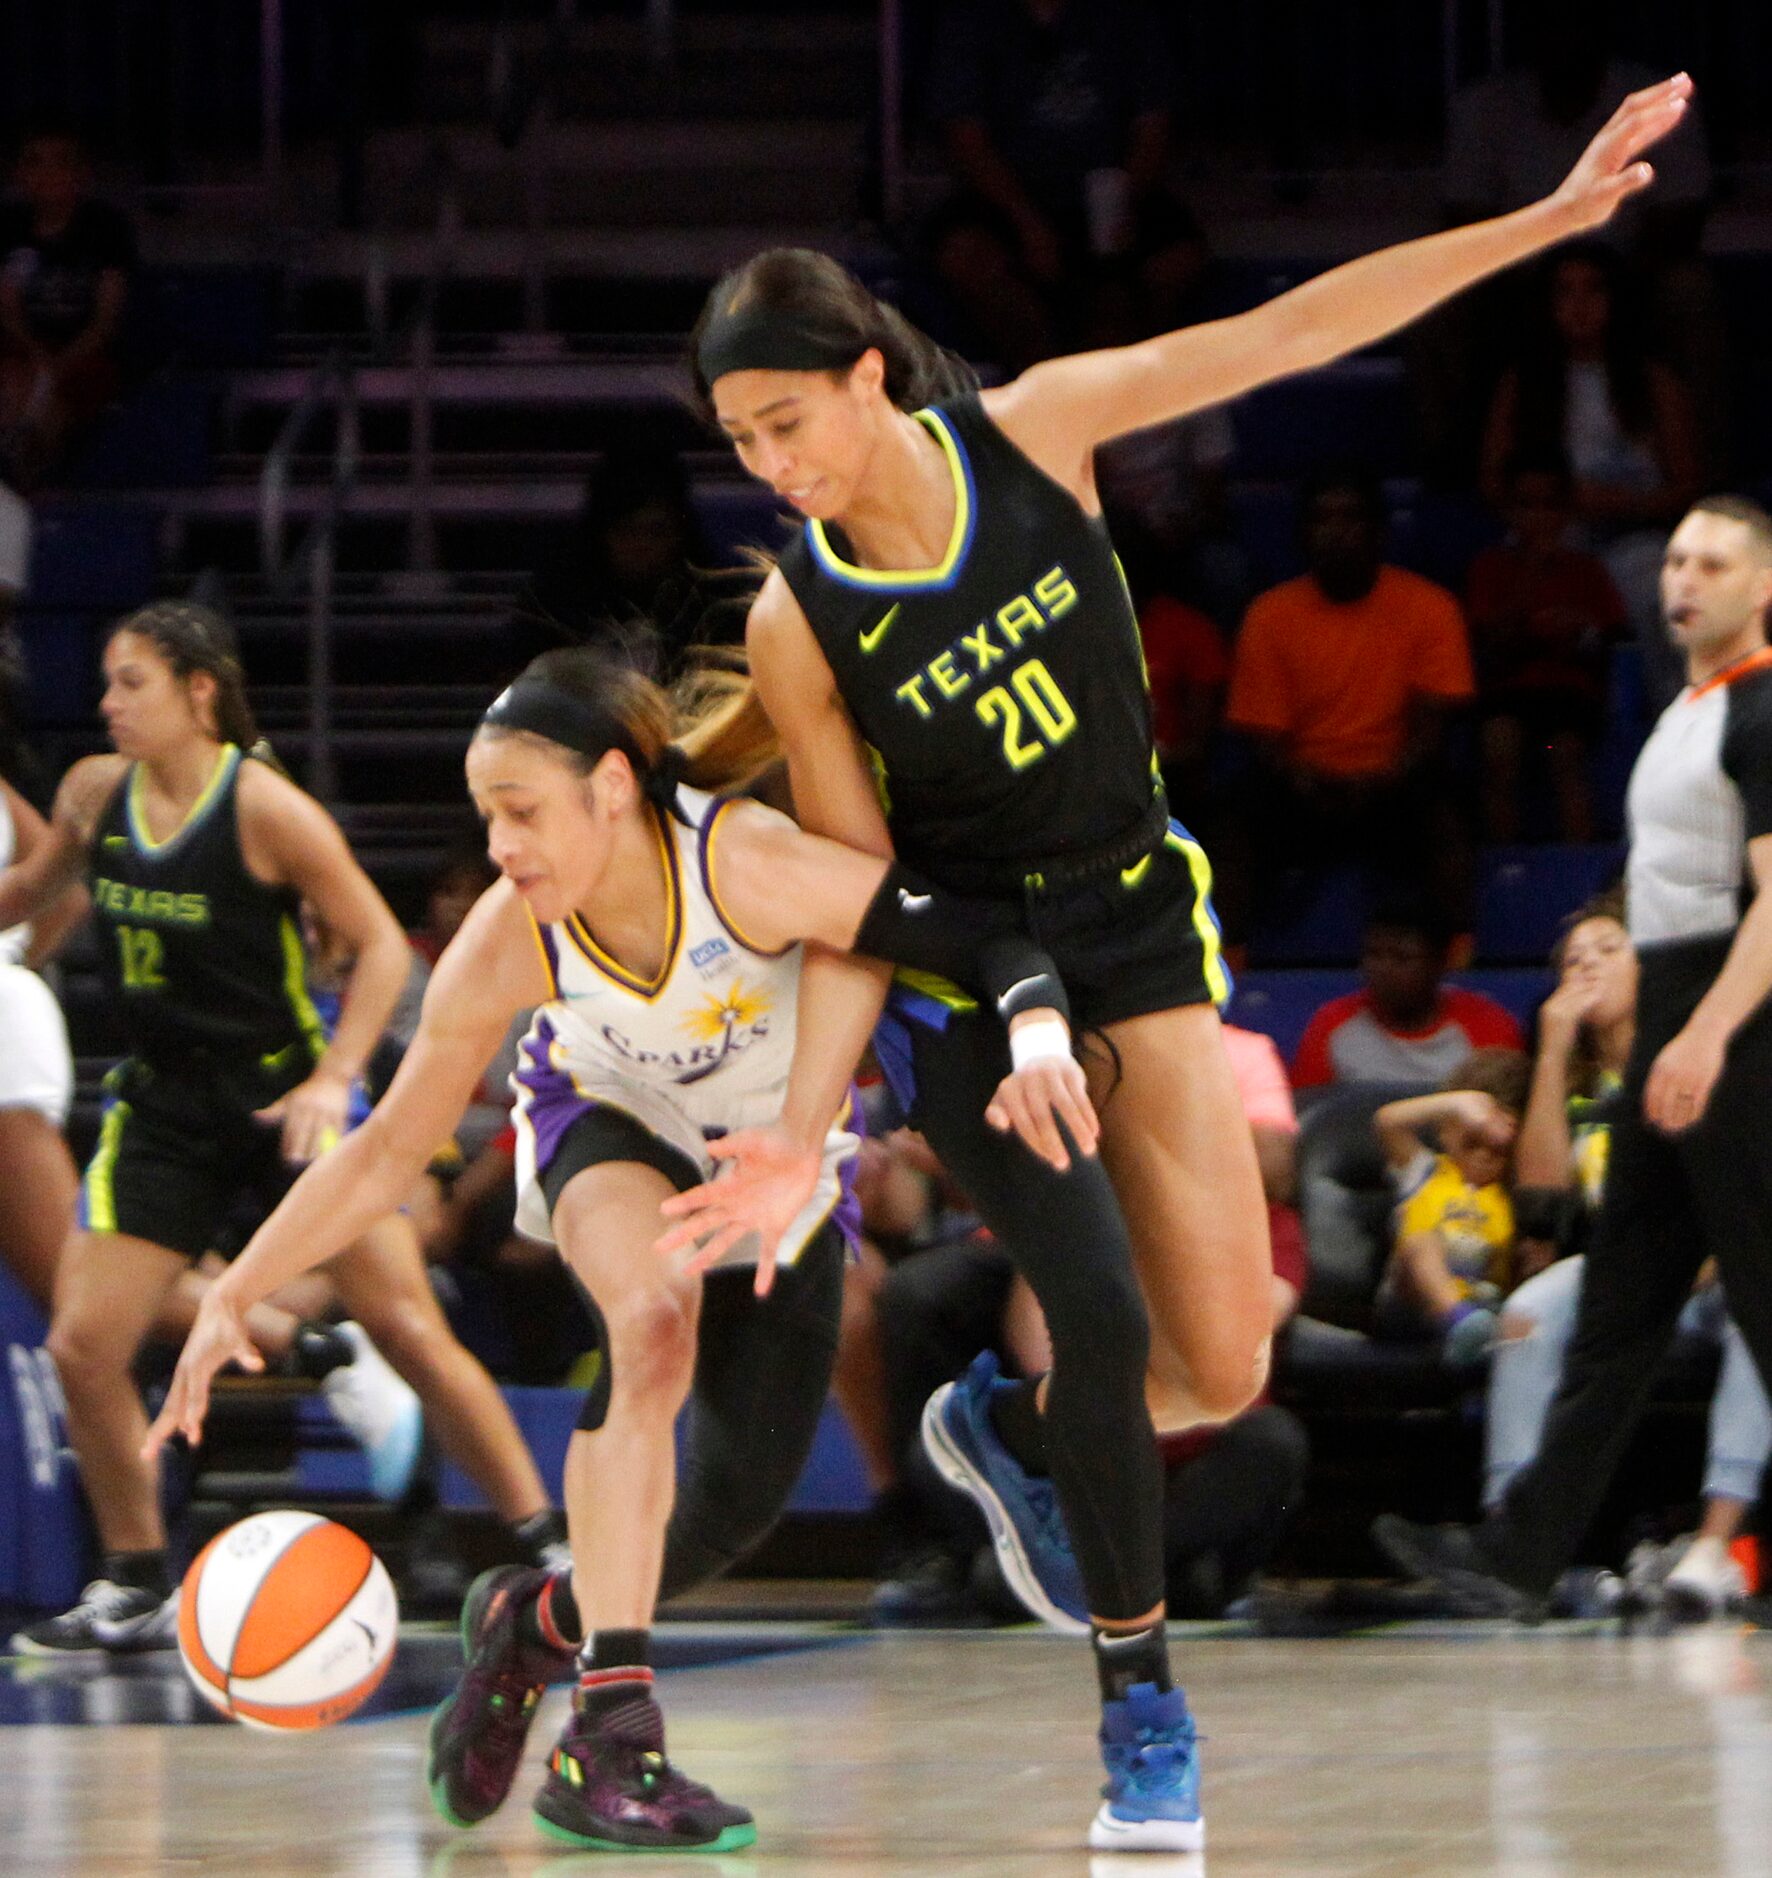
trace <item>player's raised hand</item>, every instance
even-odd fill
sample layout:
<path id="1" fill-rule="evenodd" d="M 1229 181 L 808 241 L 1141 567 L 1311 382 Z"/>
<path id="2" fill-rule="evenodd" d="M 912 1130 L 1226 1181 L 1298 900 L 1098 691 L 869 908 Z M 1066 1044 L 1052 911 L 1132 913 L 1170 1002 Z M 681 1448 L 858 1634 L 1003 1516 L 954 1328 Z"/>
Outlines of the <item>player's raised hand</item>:
<path id="1" fill-rule="evenodd" d="M 709 1155 L 723 1164 L 715 1179 L 665 1200 L 662 1213 L 680 1222 L 661 1235 L 654 1248 L 663 1255 L 687 1252 L 683 1268 L 696 1273 L 709 1269 L 751 1233 L 760 1240 L 755 1287 L 756 1296 L 765 1296 L 773 1284 L 776 1246 L 813 1196 L 822 1167 L 822 1151 L 804 1146 L 779 1125 L 730 1133 L 707 1143 Z"/>
<path id="2" fill-rule="evenodd" d="M 193 1447 L 200 1442 L 210 1396 L 210 1386 L 216 1374 L 231 1362 L 250 1372 L 262 1371 L 265 1362 L 247 1333 L 244 1315 L 218 1286 L 207 1292 L 180 1356 L 162 1410 L 150 1429 L 141 1454 L 151 1462 L 168 1439 L 180 1433 Z"/>
<path id="3" fill-rule="evenodd" d="M 1676 128 L 1684 117 L 1694 89 L 1691 77 L 1682 73 L 1628 96 L 1590 143 L 1552 199 L 1569 212 L 1575 230 L 1588 230 L 1605 224 L 1624 200 L 1649 186 L 1655 176 L 1651 163 L 1641 160 L 1645 152 Z"/>

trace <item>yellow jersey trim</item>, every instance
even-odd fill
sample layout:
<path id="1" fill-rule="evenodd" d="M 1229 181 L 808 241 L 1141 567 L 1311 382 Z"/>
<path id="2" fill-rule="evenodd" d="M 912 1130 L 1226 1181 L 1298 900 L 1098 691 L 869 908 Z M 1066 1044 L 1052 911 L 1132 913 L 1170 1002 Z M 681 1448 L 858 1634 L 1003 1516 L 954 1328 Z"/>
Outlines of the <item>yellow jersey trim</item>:
<path id="1" fill-rule="evenodd" d="M 543 965 L 545 979 L 549 986 L 551 1000 L 559 997 L 559 985 L 547 947 L 541 932 L 540 925 L 528 904 L 525 900 L 523 904 L 530 930 Z"/>
<path id="2" fill-rule="evenodd" d="M 326 1050 L 328 1041 L 323 1020 L 310 995 L 306 975 L 306 959 L 300 933 L 292 917 L 284 915 L 278 926 L 284 961 L 284 989 L 292 1012 L 313 1060 L 318 1062 Z"/>
<path id="3" fill-rule="evenodd" d="M 769 948 L 747 936 L 728 910 L 718 890 L 714 843 L 722 818 L 739 802 L 739 797 L 719 801 L 707 819 L 702 836 L 704 861 L 703 880 L 709 899 L 720 922 L 745 949 L 763 958 L 779 958 L 791 951 L 795 942 L 778 948 Z"/>
<path id="4" fill-rule="evenodd" d="M 651 1002 L 662 993 L 677 963 L 684 927 L 678 852 L 659 811 L 653 809 L 654 827 L 662 852 L 667 892 L 667 944 L 658 974 L 650 981 L 631 971 L 602 949 L 576 910 L 568 915 L 563 929 L 595 969 L 619 987 Z"/>
<path id="5" fill-rule="evenodd" d="M 1212 870 L 1208 858 L 1199 843 L 1182 837 L 1172 828 L 1165 834 L 1165 845 L 1182 854 L 1187 861 L 1195 890 L 1192 920 L 1203 947 L 1202 970 L 1214 1006 L 1221 1008 L 1230 1000 L 1231 988 L 1223 957 L 1222 939 L 1210 909 Z"/>
<path id="6" fill-rule="evenodd" d="M 237 745 L 228 742 L 222 746 L 209 780 L 176 829 L 163 841 L 156 842 L 148 831 L 143 788 L 143 766 L 140 762 L 132 764 L 126 796 L 126 814 L 131 836 L 138 849 L 145 854 L 153 854 L 172 847 L 205 818 L 236 769 L 241 755 Z"/>
<path id="7" fill-rule="evenodd" d="M 949 584 L 957 572 L 973 535 L 976 510 L 970 467 L 955 433 L 939 411 L 929 407 L 914 414 L 942 447 L 951 474 L 955 495 L 955 514 L 948 544 L 941 560 L 934 567 L 909 570 L 881 570 L 860 567 L 837 554 L 821 520 L 812 517 L 806 524 L 806 534 L 815 559 L 824 571 L 849 584 L 872 588 L 936 588 Z"/>
<path id="8" fill-rule="evenodd" d="M 105 1109 L 98 1145 L 85 1177 L 85 1225 L 92 1231 L 112 1233 L 117 1232 L 114 1186 L 114 1171 L 120 1148 L 123 1129 L 132 1111 L 128 1103 L 115 1101 Z"/>

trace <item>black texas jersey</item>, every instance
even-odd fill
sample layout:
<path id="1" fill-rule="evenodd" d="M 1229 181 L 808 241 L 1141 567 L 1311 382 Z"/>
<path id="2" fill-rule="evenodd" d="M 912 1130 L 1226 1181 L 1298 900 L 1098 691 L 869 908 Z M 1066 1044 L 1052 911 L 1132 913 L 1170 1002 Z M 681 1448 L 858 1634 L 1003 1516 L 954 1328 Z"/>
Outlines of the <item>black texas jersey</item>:
<path id="1" fill-rule="evenodd" d="M 1150 814 L 1155 790 L 1149 704 L 1137 624 L 1105 525 L 1028 459 L 990 419 L 974 395 L 916 413 L 947 454 L 958 497 L 953 535 L 939 566 L 910 573 L 857 568 L 840 531 L 809 520 L 779 563 L 821 646 L 858 728 L 873 751 L 895 848 L 905 861 L 954 889 L 998 890 L 1046 862 L 1110 844 Z"/>
<path id="2" fill-rule="evenodd" d="M 198 1049 L 231 1062 L 263 1060 L 293 1052 L 316 1058 L 326 1043 L 321 1022 L 309 996 L 294 892 L 261 884 L 248 870 L 239 845 L 236 793 L 242 754 L 226 744 L 207 788 L 180 828 L 162 843 L 152 843 L 139 808 L 140 769 L 132 765 L 99 819 L 90 856 L 89 887 L 100 928 L 99 957 L 107 994 L 135 1056 L 173 1068 Z"/>

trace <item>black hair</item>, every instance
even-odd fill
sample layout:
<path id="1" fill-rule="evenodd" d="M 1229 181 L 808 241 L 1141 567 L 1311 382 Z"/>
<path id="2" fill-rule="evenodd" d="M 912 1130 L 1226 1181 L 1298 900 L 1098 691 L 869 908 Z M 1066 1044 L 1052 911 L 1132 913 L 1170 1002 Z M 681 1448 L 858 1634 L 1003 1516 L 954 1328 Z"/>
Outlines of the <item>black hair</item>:
<path id="1" fill-rule="evenodd" d="M 723 277 L 709 294 L 689 340 L 689 358 L 702 414 L 712 422 L 711 386 L 704 379 L 699 360 L 700 341 L 711 319 L 749 307 L 762 307 L 792 319 L 797 328 L 857 359 L 871 348 L 879 350 L 885 363 L 885 395 L 900 409 L 911 411 L 978 388 L 977 376 L 966 362 L 934 341 L 828 255 L 801 247 L 766 249 Z"/>
<path id="2" fill-rule="evenodd" d="M 255 720 L 245 694 L 245 681 L 234 635 L 224 616 L 212 607 L 189 601 L 158 601 L 118 620 L 108 638 L 128 632 L 149 640 L 180 680 L 205 672 L 215 680 L 214 716 L 216 737 L 270 761 L 268 747 L 261 744 Z"/>
<path id="3" fill-rule="evenodd" d="M 1312 511 L 1319 500 L 1328 494 L 1353 494 L 1361 501 L 1373 523 L 1382 526 L 1388 519 L 1388 507 L 1379 475 L 1370 465 L 1357 462 L 1341 462 L 1321 465 L 1306 477 L 1301 487 L 1299 512 L 1301 524 L 1308 524 Z"/>

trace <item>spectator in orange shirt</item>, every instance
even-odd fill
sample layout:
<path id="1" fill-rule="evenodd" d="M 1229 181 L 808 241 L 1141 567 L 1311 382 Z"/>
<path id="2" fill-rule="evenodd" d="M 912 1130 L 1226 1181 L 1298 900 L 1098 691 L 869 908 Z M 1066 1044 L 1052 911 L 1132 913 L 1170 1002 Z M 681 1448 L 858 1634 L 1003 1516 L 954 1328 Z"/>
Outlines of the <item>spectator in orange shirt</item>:
<path id="1" fill-rule="evenodd" d="M 1210 616 L 1178 597 L 1167 575 L 1166 559 L 1156 541 L 1135 525 L 1122 544 L 1121 558 L 1136 608 L 1151 702 L 1153 740 L 1169 798 L 1187 825 L 1199 831 L 1205 812 L 1205 796 L 1214 744 L 1221 722 L 1230 662 L 1224 634 Z"/>
<path id="2" fill-rule="evenodd" d="M 1519 839 L 1522 774 L 1529 746 L 1544 751 L 1563 840 L 1588 843 L 1595 838 L 1589 766 L 1605 713 L 1607 646 L 1629 624 L 1625 603 L 1602 561 L 1569 542 L 1575 510 L 1572 474 L 1565 459 L 1518 459 L 1507 477 L 1508 540 L 1477 555 L 1468 575 L 1466 596 L 1479 673 L 1485 833 L 1494 842 Z"/>
<path id="3" fill-rule="evenodd" d="M 1468 924 L 1469 846 L 1453 808 L 1441 761 L 1447 715 L 1472 697 L 1474 684 L 1463 614 L 1449 591 L 1382 560 L 1385 514 L 1378 483 L 1368 474 L 1344 470 L 1320 474 L 1305 489 L 1302 526 L 1309 572 L 1258 597 L 1247 612 L 1233 657 L 1227 721 L 1254 744 L 1257 766 L 1243 816 L 1249 850 L 1266 861 L 1354 862 L 1388 887 L 1430 884 L 1443 913 L 1461 929 Z"/>

